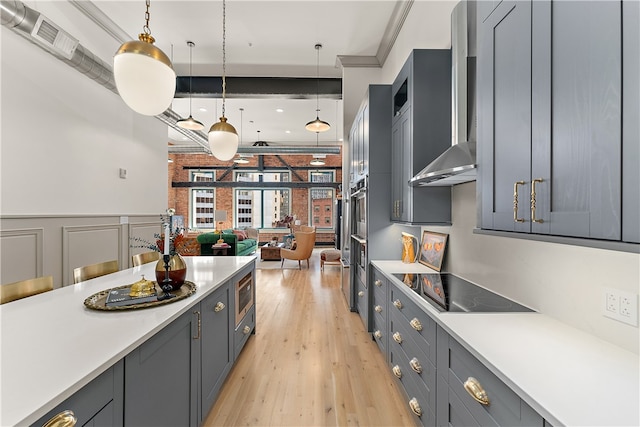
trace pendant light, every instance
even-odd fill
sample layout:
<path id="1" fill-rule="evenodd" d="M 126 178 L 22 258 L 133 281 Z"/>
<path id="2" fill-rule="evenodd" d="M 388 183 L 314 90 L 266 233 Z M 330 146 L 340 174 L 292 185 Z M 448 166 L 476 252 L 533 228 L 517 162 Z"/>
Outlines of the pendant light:
<path id="1" fill-rule="evenodd" d="M 330 125 L 326 122 L 319 119 L 319 56 L 319 52 L 323 45 L 318 43 L 314 46 L 317 51 L 317 78 L 316 111 L 317 115 L 315 120 L 309 122 L 305 125 L 305 129 L 312 132 L 324 132 L 330 130 Z"/>
<path id="2" fill-rule="evenodd" d="M 186 119 L 181 119 L 176 122 L 177 126 L 186 129 L 197 131 L 204 129 L 204 125 L 200 122 L 196 120 L 192 117 L 192 49 L 195 44 L 191 41 L 187 41 L 187 45 L 189 46 L 189 104 L 189 117 Z"/>
<path id="3" fill-rule="evenodd" d="M 169 107 L 175 95 L 176 81 L 176 75 L 170 60 L 162 50 L 152 44 L 156 41 L 151 34 L 149 27 L 149 15 L 150 0 L 146 0 L 145 24 L 142 33 L 138 35 L 139 40 L 134 40 L 123 43 L 114 56 L 114 79 L 119 94 L 126 104 L 133 110 L 141 114 L 151 116 L 159 115 Z"/>
<path id="4" fill-rule="evenodd" d="M 249 160 L 244 157 L 244 155 L 240 154 L 236 159 L 235 157 L 234 162 L 238 164 L 248 164 Z M 242 132 L 243 126 L 243 114 L 244 108 L 240 108 L 241 120 L 240 137 L 240 141 L 239 145 L 241 146 L 242 144 L 242 140 L 243 130 Z"/>
<path id="5" fill-rule="evenodd" d="M 235 128 L 231 124 L 227 123 L 227 119 L 225 115 L 226 83 L 226 1 L 222 0 L 223 10 L 222 18 L 223 28 L 222 51 L 223 55 L 222 62 L 223 69 L 222 78 L 222 114 L 220 121 L 211 126 L 208 135 L 208 139 L 211 151 L 214 156 L 220 160 L 224 161 L 231 160 L 237 152 L 238 144 L 238 135 Z"/>
<path id="6" fill-rule="evenodd" d="M 321 166 L 325 165 L 325 162 L 320 158 L 316 155 L 316 157 L 314 157 L 310 163 L 310 165 L 315 166 Z M 316 148 L 318 148 L 318 142 L 319 132 L 316 132 Z"/>

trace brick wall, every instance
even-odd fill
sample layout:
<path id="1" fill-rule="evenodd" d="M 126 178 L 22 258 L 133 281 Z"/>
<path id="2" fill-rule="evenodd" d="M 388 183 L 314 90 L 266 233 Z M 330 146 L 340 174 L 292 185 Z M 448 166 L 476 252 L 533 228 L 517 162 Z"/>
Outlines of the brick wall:
<path id="1" fill-rule="evenodd" d="M 168 163 L 168 205 L 176 210 L 176 215 L 184 215 L 185 226 L 189 225 L 189 188 L 175 188 L 171 186 L 171 182 L 189 182 L 189 170 L 183 166 L 234 166 L 232 161 L 222 162 L 212 156 L 204 154 L 169 154 L 174 163 Z M 301 225 L 319 225 L 310 223 L 309 214 L 309 188 L 292 188 L 291 195 L 292 213 L 301 221 Z M 216 210 L 227 210 L 227 221 L 222 224 L 223 229 L 232 228 L 234 223 L 233 212 L 233 188 L 216 188 Z M 281 155 L 282 160 L 290 166 L 309 166 L 312 155 Z M 334 240 L 334 232 L 330 230 L 325 232 L 318 231 L 316 242 L 320 243 L 333 244 Z M 263 159 L 265 169 L 284 166 L 277 156 L 265 155 Z M 327 155 L 325 161 L 327 167 L 340 167 L 342 163 L 342 155 Z M 242 167 L 253 167 L 257 169 L 258 161 L 258 156 L 248 158 L 250 163 Z M 309 171 L 301 170 L 295 172 L 305 181 L 308 180 Z M 216 181 L 220 181 L 220 177 L 225 173 L 226 169 L 215 170 Z M 342 171 L 337 169 L 335 181 L 342 182 Z M 264 238 L 261 232 L 260 241 L 267 241 L 271 238 L 267 232 Z M 231 181 L 234 174 L 230 172 L 222 181 Z M 292 173 L 291 178 L 292 182 L 300 181 Z"/>

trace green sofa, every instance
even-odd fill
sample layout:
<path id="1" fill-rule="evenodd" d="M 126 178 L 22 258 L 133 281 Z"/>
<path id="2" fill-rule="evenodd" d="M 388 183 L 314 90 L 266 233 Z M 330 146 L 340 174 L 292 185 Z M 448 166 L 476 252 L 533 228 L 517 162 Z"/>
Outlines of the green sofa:
<path id="1" fill-rule="evenodd" d="M 224 242 L 230 245 L 229 255 L 234 256 L 241 256 L 253 254 L 257 250 L 258 240 L 258 233 L 256 229 L 244 229 L 248 237 L 249 238 L 239 241 L 237 235 L 233 233 L 233 230 L 230 229 L 226 230 L 222 230 L 222 238 Z M 217 243 L 220 238 L 219 233 L 204 233 L 197 236 L 197 240 L 201 248 L 201 255 L 205 256 L 209 256 L 213 255 L 212 245 Z"/>

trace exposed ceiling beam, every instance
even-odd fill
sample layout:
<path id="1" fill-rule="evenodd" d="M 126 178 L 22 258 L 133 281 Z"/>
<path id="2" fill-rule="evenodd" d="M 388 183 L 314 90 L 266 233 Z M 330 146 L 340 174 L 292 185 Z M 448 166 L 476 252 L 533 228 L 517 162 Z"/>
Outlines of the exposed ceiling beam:
<path id="1" fill-rule="evenodd" d="M 283 98 L 288 99 L 315 99 L 317 94 L 322 99 L 342 99 L 342 78 L 312 78 L 278 77 L 238 77 L 226 76 L 227 85 L 226 96 L 230 98 Z M 215 76 L 193 76 L 191 94 L 192 98 L 222 98 L 222 78 Z M 189 93 L 190 76 L 177 76 L 175 98 L 189 98 Z"/>

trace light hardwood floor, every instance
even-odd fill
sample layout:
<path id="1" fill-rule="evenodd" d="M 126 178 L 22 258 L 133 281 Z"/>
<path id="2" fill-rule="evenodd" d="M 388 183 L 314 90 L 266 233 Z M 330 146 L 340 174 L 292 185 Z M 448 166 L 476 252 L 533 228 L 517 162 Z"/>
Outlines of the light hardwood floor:
<path id="1" fill-rule="evenodd" d="M 375 343 L 365 329 L 358 315 L 349 311 L 340 289 L 340 268 L 327 265 L 322 273 L 319 268 L 319 256 L 313 256 L 310 269 L 276 269 L 256 270 L 256 334 L 249 339 L 226 381 L 214 406 L 204 421 L 204 426 L 339 426 L 348 425 L 371 426 L 415 426 L 414 421 L 403 396 Z"/>

